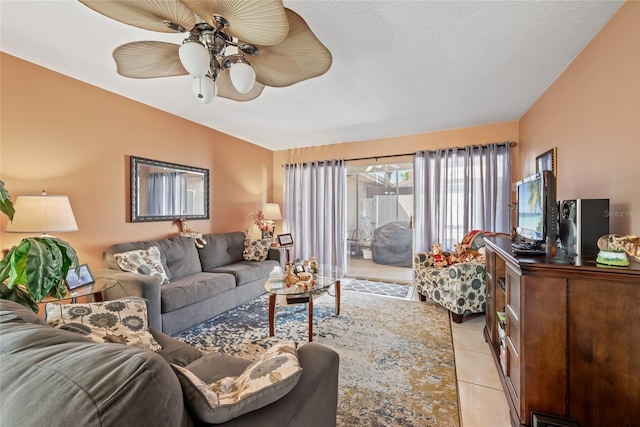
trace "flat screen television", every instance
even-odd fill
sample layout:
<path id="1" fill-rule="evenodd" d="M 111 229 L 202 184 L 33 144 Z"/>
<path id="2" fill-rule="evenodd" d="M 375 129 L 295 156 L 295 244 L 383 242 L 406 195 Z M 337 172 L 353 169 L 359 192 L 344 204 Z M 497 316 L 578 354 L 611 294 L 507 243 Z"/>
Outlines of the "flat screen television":
<path id="1" fill-rule="evenodd" d="M 524 240 L 535 244 L 544 243 L 548 237 L 554 242 L 556 241 L 558 224 L 557 219 L 556 180 L 554 174 L 550 171 L 541 171 L 516 183 L 517 193 L 517 225 L 516 234 Z"/>

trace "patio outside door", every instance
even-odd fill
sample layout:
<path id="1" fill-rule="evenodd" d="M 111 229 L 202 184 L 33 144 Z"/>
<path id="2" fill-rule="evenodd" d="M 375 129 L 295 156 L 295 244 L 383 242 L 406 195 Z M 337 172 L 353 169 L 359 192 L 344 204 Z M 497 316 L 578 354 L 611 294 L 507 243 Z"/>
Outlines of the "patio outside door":
<path id="1" fill-rule="evenodd" d="M 391 163 L 360 166 L 347 166 L 346 224 L 347 228 L 347 276 L 390 282 L 403 283 L 411 281 L 413 277 L 412 263 L 413 177 L 412 163 Z"/>

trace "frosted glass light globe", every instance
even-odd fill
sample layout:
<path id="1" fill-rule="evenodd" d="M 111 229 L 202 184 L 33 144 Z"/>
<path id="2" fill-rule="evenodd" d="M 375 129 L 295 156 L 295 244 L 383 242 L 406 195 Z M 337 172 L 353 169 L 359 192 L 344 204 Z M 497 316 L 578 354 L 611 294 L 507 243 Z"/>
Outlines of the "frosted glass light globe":
<path id="1" fill-rule="evenodd" d="M 244 62 L 236 62 L 231 66 L 230 71 L 230 78 L 233 85 L 236 90 L 242 94 L 245 94 L 249 92 L 255 84 L 256 74 L 254 69 L 251 65 Z"/>
<path id="2" fill-rule="evenodd" d="M 210 57 L 208 51 L 202 44 L 195 42 L 186 42 L 179 47 L 179 57 L 182 64 L 189 74 L 195 77 L 203 77 L 208 72 L 210 63 Z"/>

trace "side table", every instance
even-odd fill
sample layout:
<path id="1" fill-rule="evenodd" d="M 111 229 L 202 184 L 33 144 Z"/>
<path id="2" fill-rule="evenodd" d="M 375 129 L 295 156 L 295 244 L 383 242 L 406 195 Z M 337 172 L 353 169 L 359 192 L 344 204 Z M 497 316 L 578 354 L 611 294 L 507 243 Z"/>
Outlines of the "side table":
<path id="1" fill-rule="evenodd" d="M 95 282 L 75 289 L 69 292 L 63 298 L 56 298 L 49 296 L 45 297 L 41 302 L 44 303 L 60 301 L 69 300 L 73 303 L 78 303 L 78 298 L 85 297 L 91 297 L 94 303 L 103 301 L 103 292 L 113 287 L 119 283 L 115 280 L 102 278 L 98 278 Z"/>

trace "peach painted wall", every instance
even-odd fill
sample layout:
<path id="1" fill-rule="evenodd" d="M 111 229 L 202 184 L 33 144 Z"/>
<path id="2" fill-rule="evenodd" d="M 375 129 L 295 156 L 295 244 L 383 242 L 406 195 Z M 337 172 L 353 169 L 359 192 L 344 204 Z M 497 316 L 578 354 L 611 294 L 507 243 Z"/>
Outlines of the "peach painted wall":
<path id="1" fill-rule="evenodd" d="M 589 198 L 609 198 L 611 211 L 610 232 L 620 234 L 640 234 L 640 2 L 630 1 L 625 3 L 566 70 L 520 120 L 520 145 L 523 176 L 535 172 L 535 157 L 554 146 L 558 148 L 558 199 Z"/>
<path id="2" fill-rule="evenodd" d="M 210 169 L 210 220 L 189 221 L 192 229 L 204 232 L 243 231 L 252 224 L 248 214 L 271 200 L 273 152 L 268 150 L 43 68 L 3 53 L 1 57 L 1 84 L 0 177 L 14 198 L 21 194 L 37 194 L 44 189 L 50 194 L 68 194 L 80 231 L 58 235 L 77 250 L 81 262 L 87 262 L 94 270 L 102 267 L 102 253 L 112 243 L 165 237 L 179 232 L 177 225 L 170 222 L 129 223 L 129 159 L 131 155 Z M 0 249 L 10 248 L 26 235 L 4 232 L 7 219 L 1 215 Z"/>

